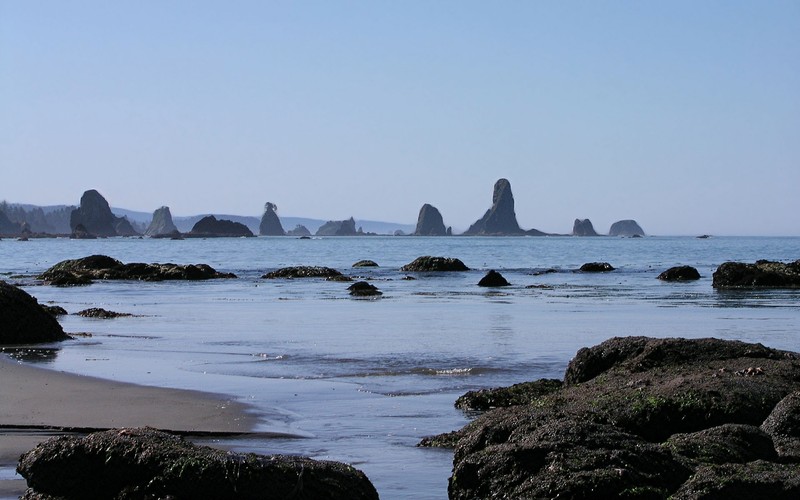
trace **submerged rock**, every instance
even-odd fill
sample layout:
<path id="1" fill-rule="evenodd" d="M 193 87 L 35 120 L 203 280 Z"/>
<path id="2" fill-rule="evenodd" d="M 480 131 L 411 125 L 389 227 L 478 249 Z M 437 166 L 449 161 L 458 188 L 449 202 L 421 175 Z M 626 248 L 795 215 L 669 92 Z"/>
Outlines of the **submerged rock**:
<path id="1" fill-rule="evenodd" d="M 190 265 L 133 263 L 126 264 L 105 255 L 94 255 L 87 257 L 63 261 L 53 266 L 37 277 L 49 284 L 60 285 L 85 284 L 93 279 L 102 280 L 129 280 L 152 281 L 177 280 L 202 280 L 220 278 L 236 278 L 233 273 L 222 273 L 205 264 Z"/>
<path id="2" fill-rule="evenodd" d="M 169 207 L 163 206 L 154 211 L 151 222 L 145 233 L 148 236 L 158 236 L 173 235 L 179 232 L 173 221 Z"/>
<path id="3" fill-rule="evenodd" d="M 491 270 L 479 281 L 478 286 L 485 287 L 497 287 L 510 286 L 510 283 L 499 273 L 494 270 Z"/>
<path id="4" fill-rule="evenodd" d="M 590 263 L 585 263 L 580 267 L 580 271 L 585 272 L 606 272 L 613 271 L 615 268 L 608 263 L 604 262 L 594 262 Z"/>
<path id="5" fill-rule="evenodd" d="M 261 277 L 267 279 L 290 278 L 331 278 L 343 276 L 342 273 L 335 269 L 326 267 L 316 266 L 294 266 L 292 267 L 288 267 L 269 272 Z"/>
<path id="6" fill-rule="evenodd" d="M 428 256 L 421 256 L 410 263 L 405 265 L 400 268 L 401 271 L 410 272 L 419 272 L 468 271 L 469 269 L 462 261 L 456 258 L 452 258 Z"/>
<path id="7" fill-rule="evenodd" d="M 429 204 L 424 204 L 420 210 L 416 227 L 413 234 L 417 236 L 443 236 L 448 235 L 447 230 L 443 222 L 443 219 L 441 214 L 437 208 Z"/>
<path id="8" fill-rule="evenodd" d="M 612 224 L 609 231 L 609 236 L 626 236 L 630 237 L 637 236 L 644 236 L 645 234 L 643 230 L 635 220 L 621 220 Z"/>
<path id="9" fill-rule="evenodd" d="M 700 279 L 700 275 L 697 269 L 691 266 L 675 266 L 661 273 L 657 278 L 664 281 L 691 281 Z"/>
<path id="10" fill-rule="evenodd" d="M 17 471 L 27 482 L 29 489 L 24 498 L 58 498 L 66 500 L 119 498 L 132 499 L 161 498 L 267 499 L 306 498 L 335 500 L 356 499 L 378 499 L 378 493 L 363 472 L 343 463 L 315 460 L 294 456 L 239 454 L 193 444 L 180 437 L 148 428 L 137 429 L 119 429 L 94 433 L 84 437 L 65 436 L 48 439 L 21 457 Z"/>
<path id="11" fill-rule="evenodd" d="M 186 235 L 188 237 L 254 237 L 252 231 L 244 224 L 225 219 L 218 220 L 215 216 L 209 215 L 198 221 Z"/>
<path id="12" fill-rule="evenodd" d="M 598 236 L 590 220 L 588 219 L 575 219 L 573 226 L 572 235 L 575 236 Z"/>
<path id="13" fill-rule="evenodd" d="M 358 281 L 349 286 L 348 289 L 350 291 L 350 295 L 360 297 L 368 297 L 381 296 L 382 292 L 378 288 L 371 284 L 365 281 Z"/>
<path id="14" fill-rule="evenodd" d="M 61 326 L 52 314 L 44 309 L 35 298 L 20 288 L 0 280 L 0 344 L 22 344 L 52 342 L 65 340 L 70 338 L 63 330 Z"/>
<path id="15" fill-rule="evenodd" d="M 265 203 L 265 210 L 260 222 L 259 231 L 259 235 L 270 236 L 283 236 L 286 234 L 283 228 L 279 218 L 276 213 L 277 206 L 270 202 Z"/>
<path id="16" fill-rule="evenodd" d="M 723 263 L 713 274 L 712 287 L 720 289 L 792 288 L 800 288 L 800 260 L 789 263 L 784 263 L 764 260 L 760 260 L 753 264 L 734 262 Z"/>

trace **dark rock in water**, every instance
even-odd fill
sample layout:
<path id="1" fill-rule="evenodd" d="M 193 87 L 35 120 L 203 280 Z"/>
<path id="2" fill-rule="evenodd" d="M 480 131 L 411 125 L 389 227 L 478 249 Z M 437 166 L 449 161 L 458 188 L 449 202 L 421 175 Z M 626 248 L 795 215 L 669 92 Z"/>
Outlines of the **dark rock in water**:
<path id="1" fill-rule="evenodd" d="M 298 224 L 295 228 L 287 232 L 287 235 L 294 236 L 307 236 L 305 237 L 311 236 L 311 233 L 305 226 Z"/>
<path id="2" fill-rule="evenodd" d="M 410 272 L 431 272 L 454 271 L 468 271 L 469 269 L 463 262 L 456 258 L 437 257 L 429 256 L 421 256 L 410 263 L 405 265 L 400 268 L 401 271 Z"/>
<path id="3" fill-rule="evenodd" d="M 69 339 L 56 319 L 38 303 L 36 299 L 23 290 L 0 280 L 0 344 L 22 344 L 51 342 Z"/>
<path id="4" fill-rule="evenodd" d="M 349 286 L 348 289 L 350 291 L 350 295 L 360 297 L 370 297 L 379 296 L 383 294 L 378 288 L 371 284 L 365 281 L 358 281 Z"/>
<path id="5" fill-rule="evenodd" d="M 131 314 L 127 313 L 121 313 L 108 310 L 101 308 L 89 308 L 75 313 L 79 316 L 90 318 L 107 319 L 132 316 Z"/>
<path id="6" fill-rule="evenodd" d="M 447 235 L 447 230 L 444 225 L 442 216 L 438 209 L 429 204 L 424 204 L 420 210 L 415 231 L 413 234 L 419 236 L 443 236 Z"/>
<path id="7" fill-rule="evenodd" d="M 259 235 L 270 236 L 284 236 L 286 233 L 283 228 L 278 216 L 276 215 L 277 206 L 270 202 L 265 203 L 265 210 L 260 222 L 259 231 Z"/>
<path id="8" fill-rule="evenodd" d="M 151 222 L 145 233 L 148 236 L 160 236 L 173 235 L 179 232 L 173 221 L 169 207 L 163 206 L 154 211 Z"/>
<path id="9" fill-rule="evenodd" d="M 223 219 L 218 220 L 215 216 L 209 215 L 198 221 L 192 228 L 190 232 L 185 235 L 188 237 L 254 237 L 254 235 L 247 226 L 241 223 Z"/>
<path id="10" fill-rule="evenodd" d="M 459 431 L 428 441 L 437 444 L 455 443 L 453 474 L 449 484 L 450 499 L 485 498 L 654 498 L 743 498 L 729 485 L 738 485 L 753 498 L 764 498 L 764 491 L 778 498 L 794 498 L 800 491 L 797 456 L 791 451 L 798 440 L 800 354 L 733 340 L 630 337 L 614 338 L 593 347 L 580 349 L 567 368 L 562 388 L 551 387 L 522 404 L 488 411 Z"/>
<path id="11" fill-rule="evenodd" d="M 314 266 L 293 266 L 279 269 L 265 274 L 261 277 L 267 279 L 290 278 L 329 278 L 342 276 L 342 273 L 335 269 L 326 267 Z"/>
<path id="12" fill-rule="evenodd" d="M 510 283 L 499 273 L 494 270 L 491 270 L 479 281 L 478 286 L 485 287 L 497 287 L 510 286 Z"/>
<path id="13" fill-rule="evenodd" d="M 513 194 L 512 193 L 510 183 L 507 179 L 499 179 L 495 184 L 493 192 L 493 196 L 492 207 L 485 213 L 483 217 L 470 226 L 471 227 L 463 235 L 520 235 L 525 233 L 519 226 L 516 219 Z"/>
<path id="14" fill-rule="evenodd" d="M 458 398 L 455 403 L 456 408 L 473 411 L 485 411 L 490 409 L 508 407 L 532 403 L 543 396 L 554 392 L 562 388 L 563 381 L 555 379 L 541 379 L 533 382 L 525 382 L 506 387 L 470 391 Z"/>
<path id="15" fill-rule="evenodd" d="M 379 267 L 377 263 L 371 260 L 360 260 L 352 265 L 352 267 L 356 268 L 357 267 Z"/>
<path id="16" fill-rule="evenodd" d="M 25 498 L 58 498 L 66 500 L 91 499 L 203 498 L 214 499 L 270 499 L 309 498 L 325 500 L 378 499 L 378 494 L 369 480 L 362 472 L 348 465 L 330 461 L 320 461 L 294 456 L 239 454 L 193 444 L 179 437 L 149 428 L 136 429 L 118 429 L 95 433 L 84 437 L 64 436 L 49 439 L 21 457 L 17 470 L 25 478 L 30 489 Z"/>
<path id="17" fill-rule="evenodd" d="M 580 271 L 585 272 L 606 272 L 613 271 L 615 268 L 608 263 L 602 262 L 585 263 L 580 267 Z"/>
<path id="18" fill-rule="evenodd" d="M 316 232 L 316 236 L 353 236 L 358 234 L 355 225 L 355 220 L 351 217 L 350 219 L 341 221 L 329 221 L 322 225 Z"/>
<path id="19" fill-rule="evenodd" d="M 789 263 L 760 260 L 753 264 L 734 262 L 723 263 L 713 274 L 712 287 L 720 289 L 800 288 L 800 260 Z"/>
<path id="20" fill-rule="evenodd" d="M 79 208 L 73 210 L 70 216 L 70 228 L 77 239 L 79 233 L 78 226 L 82 225 L 86 233 L 101 237 L 128 236 L 138 235 L 126 218 L 116 217 L 112 212 L 106 199 L 96 190 L 88 190 L 82 194 Z"/>
<path id="21" fill-rule="evenodd" d="M 609 236 L 644 236 L 645 234 L 643 230 L 635 220 L 621 220 L 613 223 L 609 231 Z"/>
<path id="22" fill-rule="evenodd" d="M 63 315 L 67 315 L 68 313 L 63 307 L 55 305 L 42 305 L 42 308 L 49 314 L 55 317 L 61 316 Z"/>
<path id="23" fill-rule="evenodd" d="M 95 255 L 83 258 L 63 261 L 53 266 L 37 277 L 47 283 L 61 286 L 90 283 L 92 279 L 105 280 L 129 280 L 152 281 L 177 280 L 202 280 L 218 278 L 235 278 L 235 274 L 218 272 L 210 266 L 203 264 L 192 265 L 131 263 L 125 264 L 108 256 L 100 255 Z"/>
<path id="24" fill-rule="evenodd" d="M 575 236 L 598 236 L 590 220 L 588 219 L 575 219 L 573 226 L 572 235 Z"/>
<path id="25" fill-rule="evenodd" d="M 83 224 L 77 224 L 72 230 L 70 237 L 72 239 L 96 239 L 97 236 L 89 232 Z"/>
<path id="26" fill-rule="evenodd" d="M 675 266 L 661 273 L 657 278 L 664 281 L 691 281 L 700 279 L 700 275 L 697 269 L 691 266 Z"/>

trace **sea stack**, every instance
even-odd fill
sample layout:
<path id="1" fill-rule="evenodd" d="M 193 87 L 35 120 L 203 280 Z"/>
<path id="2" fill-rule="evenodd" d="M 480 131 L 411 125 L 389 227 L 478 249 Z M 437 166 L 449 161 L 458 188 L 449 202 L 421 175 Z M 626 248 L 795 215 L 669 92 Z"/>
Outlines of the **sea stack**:
<path id="1" fill-rule="evenodd" d="M 424 204 L 420 210 L 415 231 L 413 234 L 417 236 L 443 236 L 447 235 L 447 230 L 444 224 L 441 214 L 437 208 L 429 204 Z"/>
<path id="2" fill-rule="evenodd" d="M 82 225 L 89 234 L 101 237 L 126 236 L 138 235 L 126 218 L 116 217 L 111 211 L 108 202 L 97 190 L 88 190 L 81 196 L 80 207 L 72 211 L 70 217 L 70 227 L 73 234 L 79 225 Z"/>
<path id="3" fill-rule="evenodd" d="M 193 237 L 253 237 L 254 235 L 247 226 L 241 223 L 223 219 L 218 220 L 212 214 L 203 218 L 197 222 L 186 236 Z"/>
<path id="4" fill-rule="evenodd" d="M 265 236 L 283 236 L 286 234 L 276 213 L 277 205 L 270 202 L 265 203 L 265 210 L 260 222 L 259 230 L 259 234 Z"/>
<path id="5" fill-rule="evenodd" d="M 483 217 L 470 226 L 471 227 L 463 235 L 521 235 L 526 233 L 519 226 L 517 222 L 514 207 L 514 200 L 510 183 L 507 179 L 501 178 L 495 183 L 493 193 L 493 200 L 491 208 L 487 210 Z"/>
<path id="6" fill-rule="evenodd" d="M 590 220 L 588 219 L 575 219 L 572 232 L 572 236 L 598 236 Z"/>
<path id="7" fill-rule="evenodd" d="M 630 237 L 635 236 L 644 236 L 645 234 L 643 230 L 635 220 L 621 220 L 613 223 L 609 231 L 609 236 L 626 236 Z"/>
<path id="8" fill-rule="evenodd" d="M 163 206 L 154 211 L 151 223 L 145 233 L 148 236 L 157 236 L 161 235 L 174 234 L 178 233 L 178 229 L 173 222 L 170 210 L 168 206 Z"/>
<path id="9" fill-rule="evenodd" d="M 355 225 L 354 219 L 352 217 L 347 220 L 339 221 L 328 221 L 319 228 L 315 234 L 317 236 L 353 236 L 358 234 Z"/>

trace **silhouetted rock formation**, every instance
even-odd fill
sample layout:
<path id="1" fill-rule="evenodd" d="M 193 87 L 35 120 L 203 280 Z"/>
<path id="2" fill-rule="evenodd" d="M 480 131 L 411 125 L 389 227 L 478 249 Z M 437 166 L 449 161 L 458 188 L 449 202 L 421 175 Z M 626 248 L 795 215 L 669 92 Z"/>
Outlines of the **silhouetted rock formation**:
<path id="1" fill-rule="evenodd" d="M 59 341 L 68 339 L 61 326 L 55 318 L 40 305 L 36 299 L 23 290 L 0 280 L 0 344 L 23 344 Z"/>
<path id="2" fill-rule="evenodd" d="M 173 221 L 169 207 L 163 206 L 154 211 L 152 220 L 148 228 L 144 234 L 148 236 L 173 235 L 178 231 Z"/>
<path id="3" fill-rule="evenodd" d="M 265 203 L 265 210 L 260 222 L 259 230 L 259 234 L 265 236 L 283 236 L 286 234 L 278 217 L 275 210 L 277 210 L 277 206 L 270 202 Z"/>
<path id="4" fill-rule="evenodd" d="M 643 230 L 635 220 L 621 220 L 613 223 L 609 231 L 609 236 L 644 236 L 645 234 Z"/>
<path id="5" fill-rule="evenodd" d="M 79 208 L 72 211 L 70 217 L 70 228 L 73 233 L 77 233 L 78 226 L 82 225 L 89 234 L 101 237 L 126 236 L 138 235 L 126 218 L 116 217 L 111 211 L 108 203 L 102 195 L 96 190 L 88 190 L 82 195 Z"/>
<path id="6" fill-rule="evenodd" d="M 760 260 L 753 264 L 734 262 L 723 263 L 713 274 L 712 287 L 720 289 L 795 288 L 800 288 L 800 260 L 789 263 Z"/>
<path id="7" fill-rule="evenodd" d="M 196 445 L 180 437 L 150 428 L 114 429 L 82 436 L 64 436 L 49 439 L 22 456 L 17 469 L 30 488 L 25 498 L 95 499 L 106 498 L 166 498 L 265 499 L 308 498 L 332 500 L 378 500 L 378 494 L 364 473 L 346 464 L 294 456 L 242 454 Z"/>
<path id="8" fill-rule="evenodd" d="M 494 270 L 491 270 L 479 281 L 478 286 L 485 287 L 497 287 L 510 286 L 510 283 L 499 273 Z"/>
<path id="9" fill-rule="evenodd" d="M 70 238 L 75 239 L 96 239 L 97 237 L 96 235 L 92 234 L 87 230 L 83 224 L 77 224 L 72 230 Z"/>
<path id="10" fill-rule="evenodd" d="M 356 230 L 354 219 L 351 217 L 350 219 L 342 221 L 329 221 L 322 225 L 316 232 L 316 236 L 353 236 L 358 234 Z"/>
<path id="11" fill-rule="evenodd" d="M 468 271 L 469 269 L 460 259 L 454 258 L 427 256 L 421 256 L 410 263 L 401 267 L 400 270 L 406 272 L 419 272 Z"/>
<path id="12" fill-rule="evenodd" d="M 572 236 L 596 236 L 598 235 L 593 227 L 592 222 L 588 219 L 575 219 L 572 232 Z"/>
<path id="13" fill-rule="evenodd" d="M 604 262 L 594 262 L 590 263 L 585 263 L 580 267 L 580 271 L 585 272 L 606 272 L 613 271 L 614 267 L 608 263 Z"/>
<path id="14" fill-rule="evenodd" d="M 303 225 L 299 224 L 295 226 L 295 228 L 287 232 L 287 235 L 292 236 L 311 236 L 311 232 Z"/>
<path id="15" fill-rule="evenodd" d="M 370 297 L 381 296 L 382 292 L 378 288 L 371 284 L 365 281 L 358 281 L 349 286 L 348 289 L 351 296 L 362 297 Z"/>
<path id="16" fill-rule="evenodd" d="M 514 199 L 511 189 L 510 182 L 506 179 L 499 179 L 494 186 L 492 207 L 488 209 L 484 216 L 473 224 L 463 235 L 520 235 L 526 233 L 519 226 L 517 222 L 514 207 Z"/>
<path id="17" fill-rule="evenodd" d="M 297 278 L 336 278 L 342 276 L 342 273 L 335 269 L 321 266 L 293 266 L 279 269 L 265 274 L 262 278 L 269 279 L 290 278 L 288 279 Z"/>
<path id="18" fill-rule="evenodd" d="M 107 280 L 131 280 L 152 281 L 175 280 L 202 280 L 216 278 L 235 278 L 235 274 L 218 272 L 213 268 L 205 264 L 189 265 L 179 265 L 171 263 L 159 264 L 130 263 L 125 264 L 106 255 L 93 255 L 87 257 L 62 261 L 42 273 L 38 278 L 50 284 L 61 285 L 88 284 L 92 279 Z M 76 282 L 69 282 L 70 276 Z"/>
<path id="19" fill-rule="evenodd" d="M 255 237 L 251 230 L 244 224 L 224 219 L 217 220 L 212 214 L 203 218 L 195 224 L 190 232 L 185 235 L 189 237 Z"/>
<path id="20" fill-rule="evenodd" d="M 420 210 L 415 231 L 413 234 L 419 236 L 442 236 L 447 235 L 447 230 L 444 225 L 442 216 L 438 209 L 429 204 L 424 204 Z"/>
<path id="21" fill-rule="evenodd" d="M 700 279 L 700 275 L 697 269 L 691 266 L 686 265 L 680 266 L 673 267 L 661 273 L 657 278 L 664 281 L 691 281 Z"/>
<path id="22" fill-rule="evenodd" d="M 121 313 L 100 308 L 87 308 L 89 309 L 82 310 L 76 313 L 76 315 L 83 317 L 99 319 L 110 319 L 122 317 L 128 317 L 133 315 L 129 313 Z"/>
<path id="23" fill-rule="evenodd" d="M 371 260 L 360 260 L 353 264 L 352 267 L 379 267 L 377 263 Z"/>

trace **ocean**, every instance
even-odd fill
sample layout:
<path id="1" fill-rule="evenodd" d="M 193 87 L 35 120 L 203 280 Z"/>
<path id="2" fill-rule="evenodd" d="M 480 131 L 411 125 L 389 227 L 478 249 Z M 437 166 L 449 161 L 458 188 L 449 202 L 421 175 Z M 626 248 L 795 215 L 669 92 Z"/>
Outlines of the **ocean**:
<path id="1" fill-rule="evenodd" d="M 416 447 L 422 437 L 458 429 L 474 417 L 453 407 L 455 399 L 468 390 L 501 386 L 543 378 L 560 378 L 576 351 L 614 336 L 711 337 L 757 342 L 776 348 L 800 351 L 800 290 L 718 291 L 712 288 L 712 272 L 725 261 L 794 260 L 800 258 L 800 237 L 654 237 L 632 238 L 592 237 L 404 237 L 376 236 L 300 239 L 285 237 L 174 240 L 117 238 L 93 240 L 46 239 L 0 240 L 0 280 L 25 283 L 25 289 L 42 303 L 54 303 L 73 313 L 92 306 L 135 315 L 107 320 L 83 318 L 72 314 L 59 319 L 67 333 L 89 333 L 66 342 L 14 354 L 17 358 L 42 367 L 140 384 L 223 393 L 250 405 L 261 419 L 260 431 L 282 435 L 239 439 L 230 443 L 236 451 L 295 454 L 350 463 L 367 474 L 383 499 L 445 499 L 452 462 L 451 451 Z M 60 261 L 95 254 L 108 255 L 124 262 L 205 263 L 239 278 L 196 282 L 99 282 L 89 286 L 65 288 L 36 285 L 30 278 Z M 294 265 L 324 265 L 372 282 L 384 293 L 379 299 L 350 298 L 346 283 L 313 279 L 271 280 L 260 278 L 267 271 Z M 406 273 L 398 269 L 421 255 L 458 257 L 472 270 L 458 273 Z M 675 265 L 696 266 L 703 278 L 691 283 L 666 283 L 656 279 L 659 273 Z M 490 268 L 501 272 L 513 286 L 496 289 L 478 288 L 477 283 Z M 575 272 L 586 262 L 608 262 L 617 269 L 608 273 Z M 376 260 L 379 268 L 351 268 L 360 259 Z"/>

